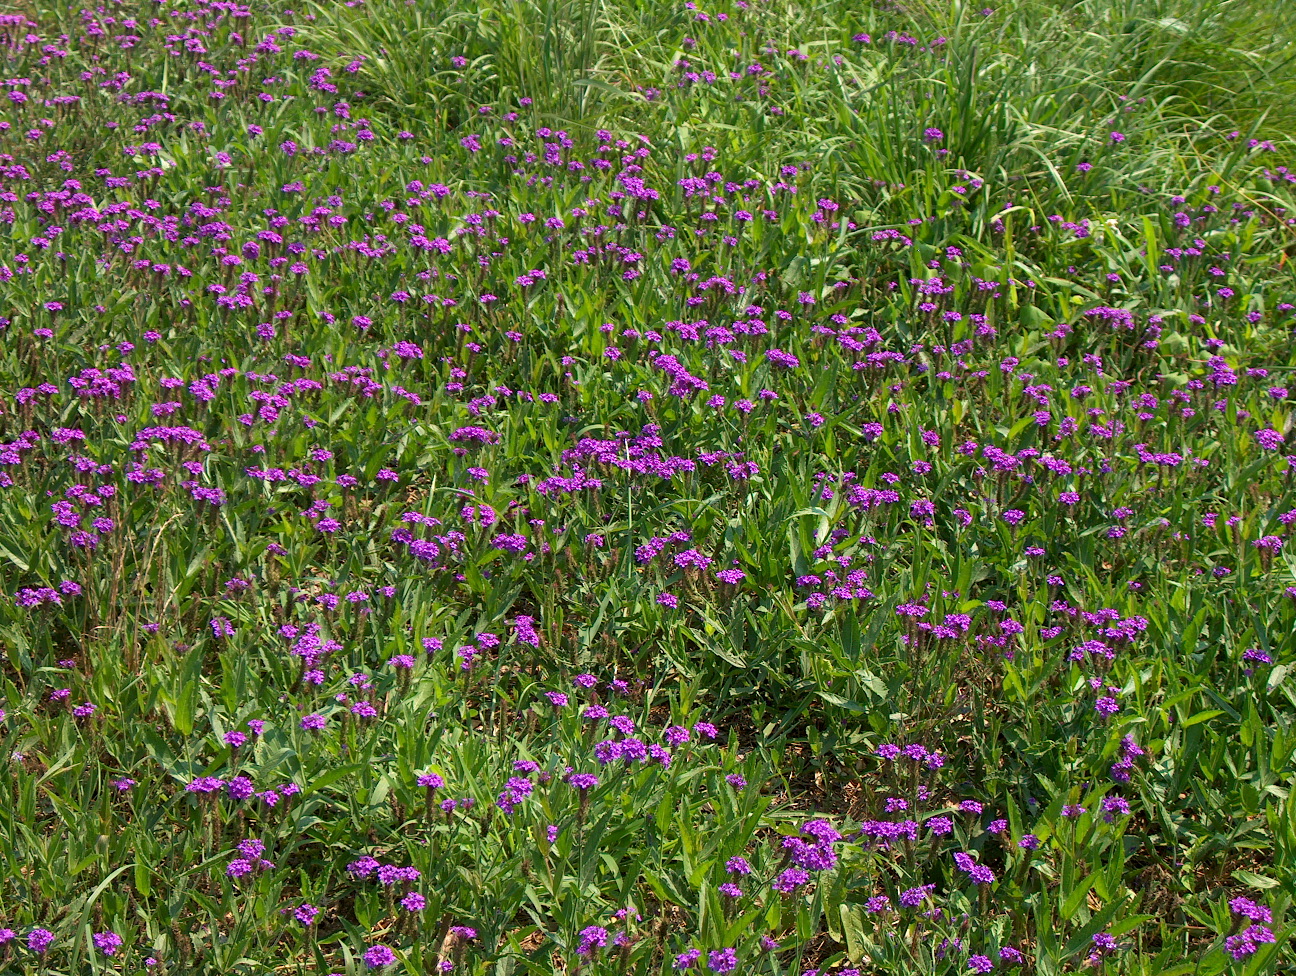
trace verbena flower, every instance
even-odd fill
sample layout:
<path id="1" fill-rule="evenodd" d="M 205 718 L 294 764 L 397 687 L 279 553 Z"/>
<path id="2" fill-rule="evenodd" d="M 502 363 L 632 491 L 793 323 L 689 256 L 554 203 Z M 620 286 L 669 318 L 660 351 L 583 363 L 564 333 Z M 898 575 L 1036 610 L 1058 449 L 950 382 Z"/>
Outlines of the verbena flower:
<path id="1" fill-rule="evenodd" d="M 388 946 L 377 944 L 364 951 L 363 960 L 368 969 L 377 969 L 396 963 L 396 955 Z"/>

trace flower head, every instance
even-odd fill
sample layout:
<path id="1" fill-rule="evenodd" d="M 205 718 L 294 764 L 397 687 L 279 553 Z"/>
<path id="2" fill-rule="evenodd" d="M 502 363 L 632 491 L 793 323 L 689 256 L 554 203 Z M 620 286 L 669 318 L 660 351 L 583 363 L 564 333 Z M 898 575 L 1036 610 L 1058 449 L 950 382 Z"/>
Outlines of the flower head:
<path id="1" fill-rule="evenodd" d="M 368 969 L 377 969 L 396 963 L 396 956 L 392 949 L 382 944 L 377 944 L 367 949 L 363 956 L 363 961 Z"/>

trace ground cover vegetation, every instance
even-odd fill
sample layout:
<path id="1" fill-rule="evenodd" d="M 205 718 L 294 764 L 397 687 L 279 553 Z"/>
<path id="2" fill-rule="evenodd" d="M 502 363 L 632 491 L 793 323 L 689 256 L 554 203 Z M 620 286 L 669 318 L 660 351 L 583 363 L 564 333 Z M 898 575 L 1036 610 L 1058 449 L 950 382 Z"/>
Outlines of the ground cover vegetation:
<path id="1" fill-rule="evenodd" d="M 1282 4 L 1144 0 L 828 3 L 793 0 L 346 0 L 127 0 L 99 5 L 29 0 L 0 15 L 0 755 L 0 970 L 17 973 L 560 974 L 1271 973 L 1288 969 L 1296 879 L 1296 545 L 1294 202 L 1292 16 Z"/>

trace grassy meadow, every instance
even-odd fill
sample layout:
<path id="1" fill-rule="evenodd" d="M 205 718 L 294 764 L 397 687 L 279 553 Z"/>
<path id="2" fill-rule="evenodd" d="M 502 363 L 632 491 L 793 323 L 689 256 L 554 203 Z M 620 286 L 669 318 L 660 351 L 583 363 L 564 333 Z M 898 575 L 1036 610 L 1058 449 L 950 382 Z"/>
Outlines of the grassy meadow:
<path id="1" fill-rule="evenodd" d="M 1296 972 L 1296 544 L 1286 545 L 1296 514 L 1296 9 L 1246 0 L 924 0 L 849 3 L 808 0 L 122 0 L 94 5 L 22 0 L 0 14 L 0 974 L 359 976 L 1132 974 L 1202 976 Z"/>

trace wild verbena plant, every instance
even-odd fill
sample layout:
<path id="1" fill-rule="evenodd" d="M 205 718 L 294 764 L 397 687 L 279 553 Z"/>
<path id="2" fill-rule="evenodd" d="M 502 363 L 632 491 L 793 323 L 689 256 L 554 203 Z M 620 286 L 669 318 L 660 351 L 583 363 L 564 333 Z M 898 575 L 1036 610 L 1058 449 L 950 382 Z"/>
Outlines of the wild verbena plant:
<path id="1" fill-rule="evenodd" d="M 1120 0 L 812 4 L 782 0 L 512 0 L 494 5 L 412 0 L 128 0 L 89 7 L 33 0 L 0 15 L 0 640 L 3 651 L 0 972 L 31 974 L 632 974 L 1279 973 L 1294 968 L 1296 681 L 1296 440 L 1292 15 L 1280 4 Z"/>

